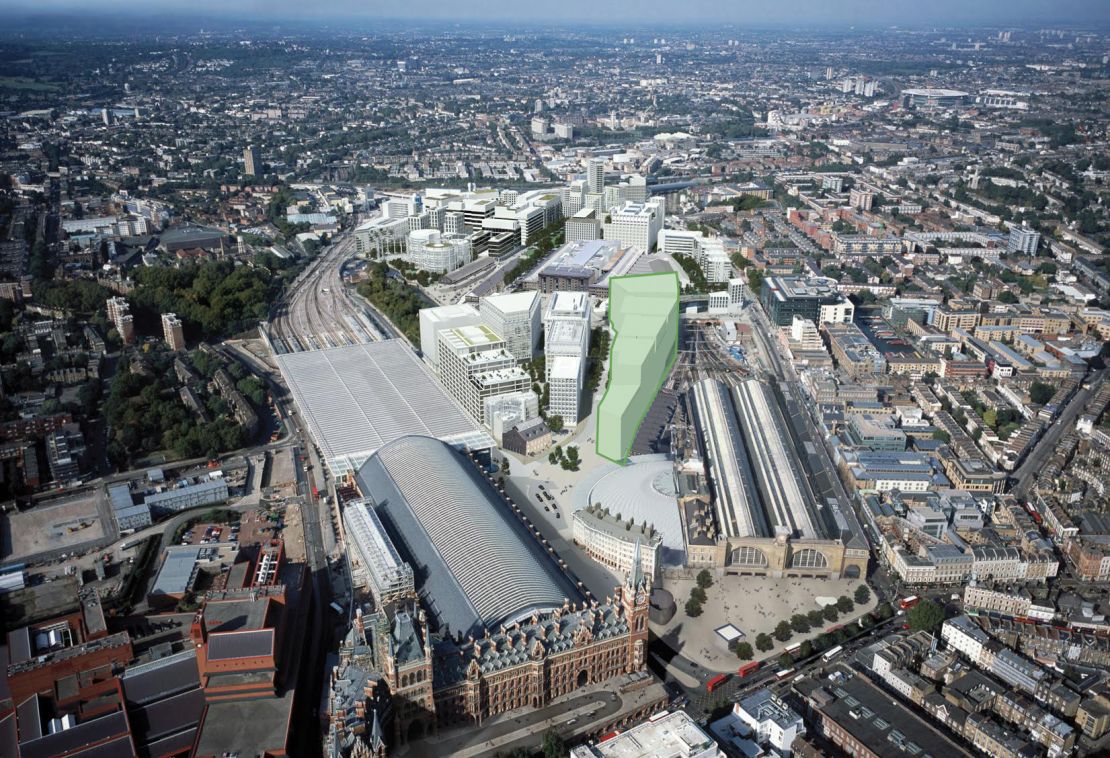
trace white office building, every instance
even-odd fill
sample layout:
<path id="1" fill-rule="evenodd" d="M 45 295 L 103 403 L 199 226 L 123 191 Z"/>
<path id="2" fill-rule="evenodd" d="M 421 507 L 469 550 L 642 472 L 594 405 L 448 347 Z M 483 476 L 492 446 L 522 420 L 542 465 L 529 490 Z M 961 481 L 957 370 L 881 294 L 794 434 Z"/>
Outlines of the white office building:
<path id="1" fill-rule="evenodd" d="M 437 229 L 415 229 L 408 234 L 408 249 L 403 257 L 418 268 L 435 273 L 446 273 L 454 270 L 471 261 L 471 242 L 466 238 L 445 236 Z"/>
<path id="2" fill-rule="evenodd" d="M 531 385 L 529 374 L 518 366 L 516 358 L 507 350 L 504 340 L 485 324 L 439 331 L 437 348 L 438 374 L 444 387 L 475 419 L 484 424 L 488 423 L 485 402 L 487 398 L 527 390 Z"/>
<path id="3" fill-rule="evenodd" d="M 792 751 L 792 744 L 797 737 L 806 733 L 804 722 L 801 716 L 768 688 L 763 688 L 743 698 L 734 705 L 733 713 L 743 723 L 752 729 L 758 742 L 770 746 L 779 756 L 789 756 Z"/>
<path id="4" fill-rule="evenodd" d="M 479 304 L 479 310 L 482 321 L 503 338 L 507 350 L 520 361 L 531 360 L 540 335 L 541 319 L 541 297 L 535 290 L 516 293 L 492 295 L 482 298 Z"/>
<path id="5" fill-rule="evenodd" d="M 655 248 L 658 236 L 663 227 L 665 212 L 665 201 L 660 198 L 654 198 L 644 203 L 626 203 L 622 206 L 611 209 L 607 212 L 603 226 L 603 239 L 617 241 L 624 247 L 635 246 L 646 252 L 652 252 Z"/>
<path id="6" fill-rule="evenodd" d="M 435 371 L 438 366 L 437 356 L 438 332 L 447 329 L 479 325 L 482 321 L 481 315 L 475 307 L 469 304 L 456 304 L 445 306 L 421 309 L 419 313 L 420 345 L 423 359 Z"/>
<path id="7" fill-rule="evenodd" d="M 565 242 L 593 240 L 601 239 L 601 224 L 596 210 L 592 208 L 583 208 L 567 219 L 565 223 Z"/>
<path id="8" fill-rule="evenodd" d="M 581 414 L 581 398 L 585 380 L 590 332 L 591 302 L 587 293 L 561 291 L 552 294 L 544 319 L 545 347 L 545 377 L 549 390 L 548 415 L 559 415 L 567 426 L 578 424 Z"/>
<path id="9" fill-rule="evenodd" d="M 732 264 L 721 239 L 714 237 L 707 237 L 701 232 L 663 229 L 658 233 L 658 243 L 660 251 L 673 255 L 683 255 L 695 260 L 705 275 L 708 282 L 714 284 L 723 284 L 730 280 L 732 272 Z"/>
<path id="10" fill-rule="evenodd" d="M 721 758 L 725 755 L 718 745 L 686 712 L 679 710 L 672 713 L 660 713 L 641 723 L 602 742 L 578 746 L 571 750 L 570 758 L 675 758 Z"/>
<path id="11" fill-rule="evenodd" d="M 485 416 L 494 438 L 498 444 L 502 444 L 502 438 L 505 432 L 522 423 L 539 417 L 539 399 L 535 392 L 530 390 L 494 396 L 485 399 L 484 404 Z"/>
<path id="12" fill-rule="evenodd" d="M 960 653 L 972 662 L 980 665 L 984 659 L 984 654 L 990 641 L 989 635 L 966 615 L 960 615 L 944 622 L 941 631 L 941 638 L 952 649 Z"/>

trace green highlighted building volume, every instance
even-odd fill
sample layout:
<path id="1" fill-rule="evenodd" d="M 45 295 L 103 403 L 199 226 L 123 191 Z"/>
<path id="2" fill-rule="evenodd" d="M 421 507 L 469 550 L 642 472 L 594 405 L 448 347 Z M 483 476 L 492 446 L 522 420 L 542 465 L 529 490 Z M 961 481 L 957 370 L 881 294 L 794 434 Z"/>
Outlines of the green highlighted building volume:
<path id="1" fill-rule="evenodd" d="M 676 273 L 616 276 L 609 283 L 610 300 L 608 314 L 615 336 L 612 344 L 607 388 L 597 411 L 597 453 L 613 462 L 622 462 L 627 458 L 638 430 L 677 357 L 679 317 L 679 279 Z"/>

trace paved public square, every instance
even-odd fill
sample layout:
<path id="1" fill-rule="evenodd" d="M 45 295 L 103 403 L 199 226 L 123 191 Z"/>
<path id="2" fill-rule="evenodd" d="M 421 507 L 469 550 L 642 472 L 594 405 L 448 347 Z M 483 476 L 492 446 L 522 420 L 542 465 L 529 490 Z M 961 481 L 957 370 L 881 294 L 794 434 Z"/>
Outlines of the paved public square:
<path id="1" fill-rule="evenodd" d="M 803 614 L 843 595 L 851 597 L 861 582 L 857 580 L 828 580 L 739 576 L 715 577 L 715 584 L 706 591 L 707 597 L 701 616 L 692 619 L 685 614 L 684 606 L 695 583 L 693 579 L 667 580 L 663 585 L 674 594 L 678 610 L 673 619 L 665 625 L 652 625 L 652 631 L 679 654 L 705 668 L 716 671 L 735 671 L 740 662 L 735 653 L 729 650 L 714 630 L 726 624 L 732 624 L 744 634 L 743 640 L 755 646 L 756 635 L 763 633 L 771 635 L 778 623 L 797 613 Z M 788 647 L 817 636 L 828 627 L 845 624 L 875 607 L 876 602 L 873 593 L 869 602 L 806 634 L 795 634 L 785 644 L 775 640 L 775 648 L 764 653 L 756 650 L 756 659 L 779 656 Z"/>

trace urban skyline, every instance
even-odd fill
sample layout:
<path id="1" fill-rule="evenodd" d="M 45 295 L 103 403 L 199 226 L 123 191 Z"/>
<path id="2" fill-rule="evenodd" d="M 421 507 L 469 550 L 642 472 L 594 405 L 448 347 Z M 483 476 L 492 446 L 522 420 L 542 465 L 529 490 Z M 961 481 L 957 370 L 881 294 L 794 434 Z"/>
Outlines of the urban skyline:
<path id="1" fill-rule="evenodd" d="M 344 2 L 0 2 L 0 608 L 7 650 L 0 693 L 0 754 L 16 756 L 208 758 L 239 756 L 574 758 L 902 755 L 1080 758 L 1110 754 L 1110 400 L 1110 5 L 1070 2 L 648 2 L 389 6 Z"/>

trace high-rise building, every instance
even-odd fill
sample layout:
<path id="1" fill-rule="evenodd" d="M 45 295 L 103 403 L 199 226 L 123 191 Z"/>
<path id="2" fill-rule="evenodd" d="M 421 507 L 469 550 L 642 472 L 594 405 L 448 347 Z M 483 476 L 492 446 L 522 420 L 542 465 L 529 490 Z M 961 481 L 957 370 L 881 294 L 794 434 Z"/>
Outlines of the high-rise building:
<path id="1" fill-rule="evenodd" d="M 102 108 L 102 119 L 105 126 L 110 126 L 113 121 L 113 115 L 112 111 L 108 108 Z"/>
<path id="2" fill-rule="evenodd" d="M 260 154 L 257 148 L 252 145 L 244 149 L 243 157 L 244 159 L 244 174 L 251 176 L 257 176 L 262 168 Z"/>
<path id="3" fill-rule="evenodd" d="M 556 292 L 551 296 L 544 319 L 545 380 L 549 389 L 548 415 L 559 415 L 567 426 L 578 424 L 581 414 L 581 399 L 585 376 L 590 334 L 591 302 L 587 292 Z"/>
<path id="4" fill-rule="evenodd" d="M 851 206 L 861 210 L 872 210 L 874 198 L 874 193 L 864 190 L 852 188 L 849 194 L 849 203 Z"/>
<path id="5" fill-rule="evenodd" d="M 600 158 L 592 158 L 588 160 L 587 169 L 587 192 L 590 194 L 602 195 L 604 191 L 605 160 Z"/>
<path id="6" fill-rule="evenodd" d="M 175 313 L 164 313 L 162 316 L 162 323 L 164 334 L 164 338 L 170 349 L 176 352 L 185 350 L 186 346 L 182 323 Z"/>
<path id="7" fill-rule="evenodd" d="M 592 208 L 585 208 L 580 210 L 566 220 L 565 227 L 565 242 L 571 242 L 585 240 L 597 240 L 601 238 L 601 225 L 596 210 Z"/>
<path id="8" fill-rule="evenodd" d="M 531 360 L 540 335 L 541 319 L 541 297 L 535 290 L 516 293 L 492 295 L 480 299 L 479 310 L 483 322 L 504 339 L 506 349 L 517 359 L 521 361 Z"/>
<path id="9" fill-rule="evenodd" d="M 108 319 L 112 322 L 124 344 L 130 344 L 134 339 L 134 329 L 133 318 L 130 313 L 128 301 L 122 297 L 113 297 L 106 301 Z"/>
<path id="10" fill-rule="evenodd" d="M 665 201 L 661 198 L 654 198 L 644 203 L 627 203 L 620 207 L 609 210 L 603 227 L 603 239 L 617 241 L 624 246 L 636 246 L 646 252 L 651 252 L 655 247 L 658 233 L 662 230 L 665 213 Z"/>
<path id="11" fill-rule="evenodd" d="M 547 133 L 549 123 L 547 119 L 541 116 L 536 116 L 531 119 L 531 131 L 533 136 L 539 138 L 544 137 Z"/>
<path id="12" fill-rule="evenodd" d="M 633 202 L 647 202 L 649 195 L 646 177 L 640 174 L 634 174 L 628 178 L 628 185 L 626 193 L 626 199 Z"/>
<path id="13" fill-rule="evenodd" d="M 1008 253 L 1021 253 L 1029 255 L 1035 254 L 1039 245 L 1041 234 L 1024 226 L 1011 226 L 1007 249 Z"/>

